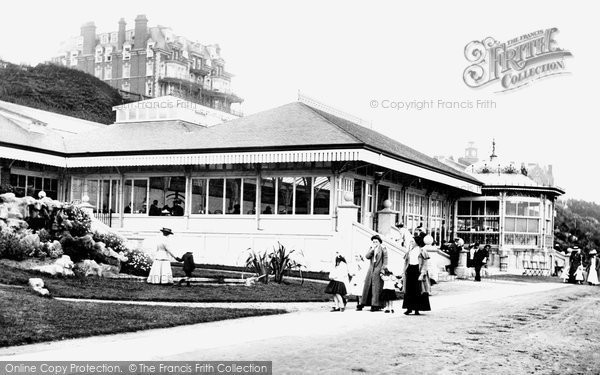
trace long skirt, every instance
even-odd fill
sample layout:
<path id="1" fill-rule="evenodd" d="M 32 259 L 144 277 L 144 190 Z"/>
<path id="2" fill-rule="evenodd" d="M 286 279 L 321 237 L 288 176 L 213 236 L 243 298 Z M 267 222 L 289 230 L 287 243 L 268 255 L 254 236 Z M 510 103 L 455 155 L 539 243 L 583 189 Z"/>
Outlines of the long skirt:
<path id="1" fill-rule="evenodd" d="M 160 260 L 156 259 L 158 260 L 154 260 L 148 277 L 146 282 L 153 284 L 173 284 L 173 278 L 170 261 L 168 260 Z"/>
<path id="2" fill-rule="evenodd" d="M 588 273 L 587 282 L 593 285 L 599 285 L 600 283 L 598 277 L 598 275 L 595 269 L 590 269 L 590 270 Z"/>
<path id="3" fill-rule="evenodd" d="M 406 271 L 406 289 L 404 292 L 403 306 L 402 307 L 408 310 L 425 311 L 431 311 L 429 300 L 429 297 L 427 293 L 421 293 L 420 281 L 418 279 L 420 275 L 419 266 L 417 265 L 409 265 Z"/>

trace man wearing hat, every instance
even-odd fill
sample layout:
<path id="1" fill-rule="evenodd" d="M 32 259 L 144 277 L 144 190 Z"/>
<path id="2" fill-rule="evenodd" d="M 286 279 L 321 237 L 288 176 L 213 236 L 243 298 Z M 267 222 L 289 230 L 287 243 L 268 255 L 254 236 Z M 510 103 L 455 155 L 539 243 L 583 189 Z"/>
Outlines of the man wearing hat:
<path id="1" fill-rule="evenodd" d="M 163 233 L 158 242 L 154 259 L 147 282 L 153 284 L 173 284 L 173 278 L 171 266 L 171 258 L 176 258 L 170 249 L 170 242 L 168 236 L 173 235 L 172 229 L 167 228 L 163 228 L 159 230 Z"/>

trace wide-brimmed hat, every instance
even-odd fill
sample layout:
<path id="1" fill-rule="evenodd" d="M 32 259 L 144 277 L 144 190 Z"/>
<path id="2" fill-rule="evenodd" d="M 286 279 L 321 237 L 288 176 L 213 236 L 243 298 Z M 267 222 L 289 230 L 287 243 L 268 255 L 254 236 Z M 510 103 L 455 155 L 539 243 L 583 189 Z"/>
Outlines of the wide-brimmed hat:
<path id="1" fill-rule="evenodd" d="M 164 227 L 160 229 L 161 232 L 166 235 L 172 235 L 174 234 L 172 230 L 169 228 L 164 228 Z"/>
<path id="2" fill-rule="evenodd" d="M 597 253 L 598 252 L 594 249 L 593 249 L 589 251 L 589 255 L 596 255 Z"/>

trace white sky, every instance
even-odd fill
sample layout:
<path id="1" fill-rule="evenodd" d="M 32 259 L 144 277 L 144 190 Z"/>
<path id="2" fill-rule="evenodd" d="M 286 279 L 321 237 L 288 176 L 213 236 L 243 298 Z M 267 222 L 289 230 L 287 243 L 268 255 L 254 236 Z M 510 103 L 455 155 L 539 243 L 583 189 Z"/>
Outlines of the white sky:
<path id="1" fill-rule="evenodd" d="M 150 27 L 159 24 L 172 27 L 175 33 L 206 44 L 219 43 L 226 62 L 226 69 L 234 74 L 233 90 L 245 99 L 242 108 L 247 115 L 296 100 L 298 91 L 372 122 L 373 128 L 427 154 L 461 155 L 468 140 L 475 141 L 480 149 L 480 156 L 489 155 L 492 137 L 496 139 L 498 155 L 505 160 L 530 161 L 553 165 L 556 183 L 567 190 L 567 196 L 600 202 L 597 188 L 600 175 L 597 170 L 596 91 L 600 85 L 598 35 L 594 30 L 598 15 L 594 2 L 520 1 L 487 2 L 477 1 L 362 1 L 165 1 L 119 1 L 105 0 L 101 2 L 35 1 L 3 3 L 0 17 L 0 57 L 12 62 L 35 64 L 56 55 L 60 42 L 79 33 L 83 22 L 94 21 L 98 32 L 117 30 L 119 18 L 124 17 L 132 29 L 136 14 L 147 14 Z M 462 75 L 468 64 L 463 54 L 465 44 L 491 36 L 502 42 L 536 30 L 553 27 L 560 29 L 555 39 L 560 47 L 571 51 L 575 57 L 565 60 L 569 74 L 539 81 L 526 88 L 507 93 L 496 93 L 498 86 L 474 90 L 463 84 Z M 496 109 L 398 111 L 393 109 L 372 109 L 368 103 L 372 100 L 436 100 L 457 101 L 490 99 L 496 101 Z"/>

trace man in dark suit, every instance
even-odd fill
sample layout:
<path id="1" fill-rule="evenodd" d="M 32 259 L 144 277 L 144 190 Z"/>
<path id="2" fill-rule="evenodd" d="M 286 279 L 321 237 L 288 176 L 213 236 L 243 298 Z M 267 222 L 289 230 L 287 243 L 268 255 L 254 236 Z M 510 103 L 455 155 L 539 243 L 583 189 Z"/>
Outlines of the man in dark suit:
<path id="1" fill-rule="evenodd" d="M 485 247 L 480 247 L 476 249 L 473 259 L 473 262 L 475 270 L 475 281 L 481 281 L 480 273 L 483 266 L 487 264 L 487 260 L 489 256 L 489 250 L 490 246 L 485 244 Z"/>

